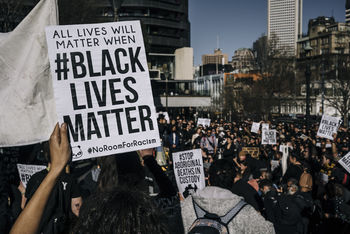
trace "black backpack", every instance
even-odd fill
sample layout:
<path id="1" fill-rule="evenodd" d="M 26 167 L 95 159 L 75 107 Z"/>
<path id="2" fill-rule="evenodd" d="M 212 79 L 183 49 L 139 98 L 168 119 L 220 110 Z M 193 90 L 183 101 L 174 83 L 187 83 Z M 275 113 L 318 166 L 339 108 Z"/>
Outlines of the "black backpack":
<path id="1" fill-rule="evenodd" d="M 56 210 L 55 210 L 47 224 L 43 227 L 42 234 L 58 234 L 65 233 L 65 232 L 67 228 L 68 218 L 65 211 L 65 200 L 62 189 L 60 185 L 61 181 L 59 179 L 57 183 L 58 195 L 58 201 Z"/>
<path id="2" fill-rule="evenodd" d="M 192 199 L 197 219 L 193 223 L 189 230 L 188 234 L 228 234 L 229 230 L 228 225 L 231 221 L 240 211 L 247 203 L 242 200 L 234 207 L 223 216 L 220 217 L 216 214 L 210 213 L 202 208 Z"/>

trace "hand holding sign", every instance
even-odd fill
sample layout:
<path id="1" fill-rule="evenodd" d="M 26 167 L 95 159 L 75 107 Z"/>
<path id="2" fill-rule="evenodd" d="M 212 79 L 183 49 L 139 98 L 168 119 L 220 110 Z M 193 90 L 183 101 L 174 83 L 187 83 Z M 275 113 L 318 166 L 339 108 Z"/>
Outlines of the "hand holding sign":
<path id="1" fill-rule="evenodd" d="M 60 128 L 58 123 L 57 123 L 53 132 L 50 137 L 49 143 L 50 145 L 50 151 L 51 167 L 51 171 L 57 171 L 61 172 L 68 162 L 70 158 L 71 154 L 70 146 L 68 141 L 67 130 L 67 126 L 64 122 Z"/>
<path id="2" fill-rule="evenodd" d="M 336 134 L 342 122 L 340 117 L 335 117 L 324 115 L 323 115 L 321 120 L 317 134 L 317 136 L 324 138 L 326 138 L 332 140 L 334 139 L 334 134 Z"/>
<path id="3" fill-rule="evenodd" d="M 69 130 L 69 137 L 74 153 L 73 160 L 81 160 L 94 157 L 104 156 L 159 146 L 160 141 L 151 87 L 141 26 L 139 21 L 124 21 L 111 23 L 95 24 L 50 26 L 46 28 L 46 35 L 49 52 L 49 57 L 55 97 L 57 114 L 60 122 L 65 122 Z"/>
<path id="4" fill-rule="evenodd" d="M 149 148 L 151 149 L 146 149 L 140 150 L 138 151 L 139 155 L 143 158 L 143 157 L 153 155 L 153 148 Z"/>

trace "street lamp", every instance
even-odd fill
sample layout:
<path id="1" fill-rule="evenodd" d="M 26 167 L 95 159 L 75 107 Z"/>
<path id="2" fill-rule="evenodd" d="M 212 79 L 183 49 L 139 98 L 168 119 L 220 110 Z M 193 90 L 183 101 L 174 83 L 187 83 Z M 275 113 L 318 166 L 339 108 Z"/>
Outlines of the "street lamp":
<path id="1" fill-rule="evenodd" d="M 310 63 L 307 63 L 306 70 L 305 69 L 306 87 L 306 125 L 308 131 L 310 127 L 310 82 L 311 74 Z M 306 57 L 308 53 L 309 52 L 313 50 L 309 43 L 308 42 L 304 48 L 305 56 Z"/>
<path id="2" fill-rule="evenodd" d="M 163 71 L 166 81 L 166 111 L 168 114 L 168 81 L 170 73 L 169 73 L 168 69 L 164 69 L 164 71 Z"/>
<path id="3" fill-rule="evenodd" d="M 113 14 L 115 23 L 116 22 L 119 20 L 118 17 L 118 10 L 120 9 L 121 5 L 122 4 L 124 0 L 110 0 L 113 8 Z"/>

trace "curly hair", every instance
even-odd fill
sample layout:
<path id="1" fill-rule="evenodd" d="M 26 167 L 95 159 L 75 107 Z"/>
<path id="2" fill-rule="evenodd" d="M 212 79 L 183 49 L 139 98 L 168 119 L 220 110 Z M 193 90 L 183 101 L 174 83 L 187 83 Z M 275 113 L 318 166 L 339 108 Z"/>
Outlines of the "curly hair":
<path id="1" fill-rule="evenodd" d="M 160 216 L 159 212 L 155 207 L 149 196 L 137 190 L 122 187 L 118 187 L 113 190 L 94 194 L 85 201 L 80 211 L 80 215 L 76 225 L 72 228 L 71 233 L 78 234 L 93 234 L 97 233 L 102 234 L 130 234 L 157 233 L 164 234 L 168 233 L 164 225 L 160 221 Z"/>

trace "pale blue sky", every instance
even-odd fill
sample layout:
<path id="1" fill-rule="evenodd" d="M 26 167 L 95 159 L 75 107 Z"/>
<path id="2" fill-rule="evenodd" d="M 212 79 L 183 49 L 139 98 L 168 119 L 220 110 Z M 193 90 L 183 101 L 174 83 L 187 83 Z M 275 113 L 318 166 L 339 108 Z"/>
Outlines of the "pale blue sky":
<path id="1" fill-rule="evenodd" d="M 191 45 L 194 49 L 194 65 L 200 65 L 202 54 L 212 53 L 217 46 L 217 36 L 219 36 L 219 47 L 223 49 L 223 52 L 229 54 L 229 61 L 233 55 L 235 50 L 242 47 L 252 48 L 252 43 L 267 31 L 267 0 L 189 0 L 189 18 L 191 25 Z M 345 0 L 303 0 L 303 31 L 307 33 L 307 24 L 309 19 L 321 16 L 334 16 L 336 20 L 341 22 L 345 21 Z"/>

